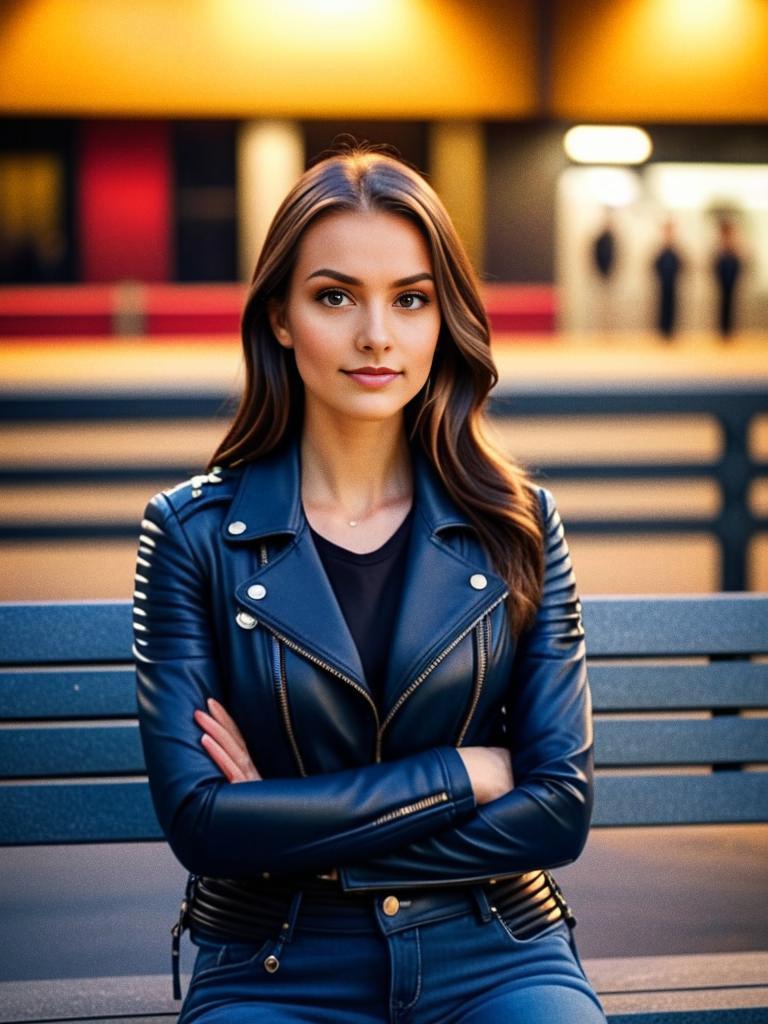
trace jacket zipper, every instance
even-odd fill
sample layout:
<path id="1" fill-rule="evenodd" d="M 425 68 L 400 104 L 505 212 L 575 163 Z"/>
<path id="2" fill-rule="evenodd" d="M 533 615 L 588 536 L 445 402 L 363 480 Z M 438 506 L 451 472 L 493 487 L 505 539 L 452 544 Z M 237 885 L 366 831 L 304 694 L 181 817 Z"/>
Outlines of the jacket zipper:
<path id="1" fill-rule="evenodd" d="M 287 682 L 285 672 L 285 664 L 283 651 L 277 638 L 273 635 L 271 639 L 273 651 L 273 669 L 278 702 L 289 741 L 299 770 L 302 777 L 306 778 L 307 774 L 293 730 L 287 698 Z"/>
<path id="2" fill-rule="evenodd" d="M 381 746 L 381 738 L 386 728 L 403 705 L 427 677 L 441 662 L 451 652 L 464 640 L 467 635 L 475 629 L 485 616 L 489 615 L 509 594 L 505 592 L 475 620 L 451 641 L 449 645 L 441 651 L 409 686 L 402 694 L 387 716 L 380 729 L 379 746 Z"/>
<path id="3" fill-rule="evenodd" d="M 285 668 L 284 654 L 277 637 L 271 634 L 274 686 L 283 722 L 295 760 L 301 776 L 306 778 L 307 774 L 293 729 L 287 697 L 287 682 Z M 259 561 L 261 567 L 267 566 L 269 560 L 267 547 L 266 543 L 262 542 L 259 549 Z"/>
<path id="4" fill-rule="evenodd" d="M 381 762 L 381 730 L 379 726 L 379 717 L 378 710 L 372 698 L 363 687 L 355 681 L 324 661 L 275 630 L 270 626 L 265 624 L 265 628 L 269 630 L 274 637 L 290 649 L 306 658 L 311 662 L 344 682 L 365 698 L 373 713 L 376 722 L 377 736 L 375 756 L 376 763 Z"/>
<path id="5" fill-rule="evenodd" d="M 400 818 L 436 805 L 448 802 L 449 798 L 447 792 L 443 791 L 426 797 L 412 803 L 383 814 L 372 822 L 373 826 L 381 825 Z"/>
<path id="6" fill-rule="evenodd" d="M 474 690 L 469 710 L 456 743 L 457 748 L 461 746 L 478 705 L 484 684 L 487 670 L 489 652 L 491 645 L 491 625 L 490 614 L 487 614 L 476 627 L 475 632 L 477 668 Z"/>

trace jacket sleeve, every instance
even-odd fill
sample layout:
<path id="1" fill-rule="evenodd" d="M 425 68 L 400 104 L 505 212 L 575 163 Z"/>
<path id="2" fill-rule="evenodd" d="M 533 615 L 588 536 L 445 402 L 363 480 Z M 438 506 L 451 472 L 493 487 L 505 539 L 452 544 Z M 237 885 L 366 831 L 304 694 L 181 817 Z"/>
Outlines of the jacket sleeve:
<path id="1" fill-rule="evenodd" d="M 575 860 L 587 839 L 592 803 L 592 727 L 581 610 L 562 524 L 551 495 L 542 490 L 541 497 L 545 528 L 545 569 L 542 598 L 534 623 L 519 641 L 507 702 L 514 789 L 495 801 L 480 806 L 467 821 L 407 845 L 389 855 L 342 868 L 340 874 L 345 890 L 467 882 L 535 869 L 555 867 Z"/>
<path id="2" fill-rule="evenodd" d="M 205 569 L 187 539 L 184 528 L 167 498 L 160 494 L 146 508 L 138 554 L 134 606 L 134 653 L 137 669 L 139 721 L 152 798 L 160 824 L 177 858 L 189 871 L 214 877 L 243 878 L 261 874 L 324 870 L 343 861 L 371 859 L 447 827 L 470 814 L 475 806 L 470 780 L 459 755 L 452 747 L 434 748 L 394 762 L 295 779 L 273 779 L 235 784 L 227 783 L 201 746 L 201 733 L 192 716 L 211 696 L 221 699 L 221 672 L 216 648 Z"/>

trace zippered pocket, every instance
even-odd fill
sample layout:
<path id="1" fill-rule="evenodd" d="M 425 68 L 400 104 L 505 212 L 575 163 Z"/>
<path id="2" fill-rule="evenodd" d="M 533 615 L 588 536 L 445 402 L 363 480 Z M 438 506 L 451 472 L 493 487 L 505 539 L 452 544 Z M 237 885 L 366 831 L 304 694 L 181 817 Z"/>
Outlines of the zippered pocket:
<path id="1" fill-rule="evenodd" d="M 373 821 L 372 826 L 384 824 L 437 805 L 446 803 L 450 800 L 446 791 L 440 792 L 405 805 L 386 813 Z"/>

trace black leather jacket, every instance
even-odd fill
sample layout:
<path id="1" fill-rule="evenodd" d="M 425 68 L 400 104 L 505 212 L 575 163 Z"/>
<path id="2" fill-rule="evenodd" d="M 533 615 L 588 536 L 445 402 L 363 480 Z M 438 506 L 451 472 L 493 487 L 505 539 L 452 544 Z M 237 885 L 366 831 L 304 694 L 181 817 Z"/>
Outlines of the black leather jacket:
<path id="1" fill-rule="evenodd" d="M 366 685 L 360 659 L 314 548 L 301 505 L 298 450 L 295 446 L 245 467 L 201 476 L 153 498 L 145 511 L 137 567 L 134 614 L 140 724 L 152 794 L 159 820 L 178 859 L 194 874 L 238 879 L 338 869 L 343 889 L 356 890 L 463 883 L 567 863 L 579 855 L 586 838 L 591 808 L 591 724 L 580 608 L 560 520 L 548 491 L 540 492 L 545 533 L 546 571 L 542 603 L 532 627 L 516 640 L 508 627 L 504 581 L 494 572 L 473 528 L 449 498 L 422 456 L 415 456 L 416 507 L 402 599 L 383 698 L 378 708 Z M 264 781 L 229 785 L 203 750 L 193 713 L 212 695 L 221 701 L 237 722 Z M 457 745 L 503 745 L 511 749 L 515 786 L 507 795 L 478 808 Z"/>

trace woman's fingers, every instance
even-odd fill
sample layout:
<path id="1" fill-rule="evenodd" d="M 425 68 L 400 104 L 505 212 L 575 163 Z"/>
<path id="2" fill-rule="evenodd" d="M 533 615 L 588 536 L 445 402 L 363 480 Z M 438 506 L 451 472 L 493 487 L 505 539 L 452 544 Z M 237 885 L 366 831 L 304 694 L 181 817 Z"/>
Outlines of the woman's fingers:
<path id="1" fill-rule="evenodd" d="M 209 698 L 207 701 L 208 710 L 210 714 L 232 737 L 243 749 L 246 749 L 246 744 L 238 727 L 223 705 L 213 698 Z"/>
<path id="2" fill-rule="evenodd" d="M 216 744 L 215 749 L 205 743 L 206 751 L 213 757 L 213 749 L 218 754 L 213 759 L 230 781 L 257 781 L 261 777 L 254 765 L 237 726 L 218 702 L 208 701 L 212 712 L 216 712 L 217 717 L 200 710 L 195 711 L 194 717 L 204 734 L 203 740 L 207 737 Z M 226 756 L 226 770 L 221 763 Z"/>
<path id="3" fill-rule="evenodd" d="M 206 752 L 230 783 L 236 783 L 248 781 L 244 776 L 238 765 L 234 762 L 225 749 L 208 734 L 204 732 L 201 742 Z"/>
<path id="4" fill-rule="evenodd" d="M 247 756 L 247 751 L 210 715 L 203 711 L 199 710 L 194 713 L 197 724 L 223 748 L 231 759 L 236 763 L 241 764 Z"/>

